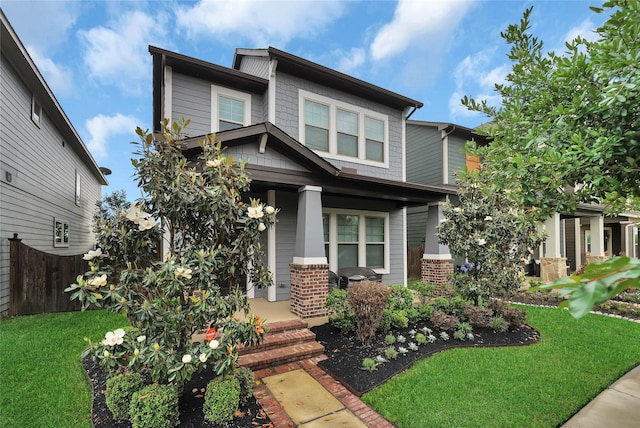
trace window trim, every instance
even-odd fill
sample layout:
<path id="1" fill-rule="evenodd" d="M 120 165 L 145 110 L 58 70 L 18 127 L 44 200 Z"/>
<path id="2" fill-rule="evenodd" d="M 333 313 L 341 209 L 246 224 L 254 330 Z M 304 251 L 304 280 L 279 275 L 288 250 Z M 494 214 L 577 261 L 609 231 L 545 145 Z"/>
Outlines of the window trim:
<path id="1" fill-rule="evenodd" d="M 329 152 L 312 149 L 322 157 L 332 159 L 361 164 L 387 168 L 389 167 L 389 116 L 358 106 L 313 93 L 299 88 L 298 96 L 299 118 L 299 141 L 305 146 L 305 129 L 306 125 L 305 116 L 305 101 L 308 100 L 317 103 L 324 104 L 329 106 Z M 337 137 L 338 132 L 337 121 L 337 109 L 358 114 L 358 157 L 354 157 L 338 154 Z M 382 121 L 384 126 L 383 162 L 366 159 L 365 117 L 377 120 Z"/>
<path id="2" fill-rule="evenodd" d="M 329 244 L 329 254 L 326 254 L 330 270 L 337 271 L 338 265 L 338 244 L 337 215 L 353 215 L 359 217 L 358 226 L 358 266 L 366 266 L 366 248 L 367 244 L 366 237 L 366 217 L 376 217 L 384 219 L 384 266 L 381 268 L 374 268 L 374 271 L 379 274 L 390 274 L 390 217 L 389 212 L 361 210 L 349 210 L 345 209 L 323 208 L 322 215 L 329 215 L 329 242 L 324 241 L 323 245 Z"/>
<path id="3" fill-rule="evenodd" d="M 228 88 L 215 85 L 211 85 L 211 132 L 215 133 L 219 131 L 219 120 L 220 120 L 218 112 L 219 108 L 219 96 L 233 99 L 244 102 L 243 116 L 243 126 L 249 126 L 251 122 L 251 94 L 238 91 Z"/>
<path id="4" fill-rule="evenodd" d="M 69 223 L 59 218 L 54 217 L 53 226 L 53 247 L 58 248 L 65 248 L 69 247 L 70 236 L 70 227 Z M 56 234 L 57 224 L 60 224 L 62 228 L 62 235 L 61 240 L 62 241 L 58 242 Z M 65 240 L 65 228 L 67 230 L 66 243 Z"/>
<path id="5" fill-rule="evenodd" d="M 40 128 L 42 120 L 42 103 L 38 99 L 35 94 L 32 94 L 31 107 L 31 119 L 36 126 Z"/>

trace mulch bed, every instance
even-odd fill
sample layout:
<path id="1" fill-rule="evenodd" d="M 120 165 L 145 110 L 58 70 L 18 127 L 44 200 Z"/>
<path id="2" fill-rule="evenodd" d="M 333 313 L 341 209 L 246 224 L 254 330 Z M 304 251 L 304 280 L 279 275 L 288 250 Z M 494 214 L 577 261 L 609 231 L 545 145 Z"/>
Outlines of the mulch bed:
<path id="1" fill-rule="evenodd" d="M 539 333 L 534 329 L 526 325 L 517 329 L 500 333 L 488 328 L 475 328 L 473 332 L 475 336 L 475 341 L 466 340 L 464 341 L 456 340 L 452 337 L 446 341 L 439 338 L 433 343 L 420 345 L 417 351 L 410 351 L 405 355 L 399 355 L 395 360 L 391 360 L 381 365 L 374 371 L 366 371 L 362 369 L 363 358 L 374 358 L 378 355 L 384 356 L 384 350 L 389 346 L 384 343 L 385 334 L 378 334 L 371 346 L 363 346 L 354 334 L 344 335 L 337 329 L 327 324 L 311 328 L 316 335 L 316 340 L 325 346 L 325 353 L 329 358 L 317 364 L 340 382 L 355 395 L 360 396 L 383 383 L 388 379 L 406 369 L 417 360 L 451 348 L 462 347 L 508 346 L 533 344 L 539 340 Z M 438 337 L 436 330 L 430 322 L 423 322 L 408 328 L 391 332 L 397 337 L 400 333 L 408 340 L 404 345 L 396 343 L 394 347 L 403 346 L 408 349 L 407 345 L 411 340 L 409 332 L 412 328 L 420 332 L 421 327 L 430 327 Z"/>
<path id="2" fill-rule="evenodd" d="M 215 375 L 210 371 L 203 371 L 196 375 L 185 385 L 183 393 L 179 401 L 180 427 L 187 428 L 222 428 L 223 426 L 205 421 L 203 412 L 204 392 L 207 384 Z M 117 422 L 112 419 L 112 415 L 106 404 L 104 392 L 106 388 L 107 372 L 103 369 L 88 356 L 82 360 L 92 388 L 93 394 L 92 422 L 95 428 L 131 428 L 131 423 L 127 421 L 123 422 Z M 229 424 L 223 427 L 254 428 L 258 427 L 271 428 L 274 427 L 268 416 L 257 401 L 252 397 Z"/>

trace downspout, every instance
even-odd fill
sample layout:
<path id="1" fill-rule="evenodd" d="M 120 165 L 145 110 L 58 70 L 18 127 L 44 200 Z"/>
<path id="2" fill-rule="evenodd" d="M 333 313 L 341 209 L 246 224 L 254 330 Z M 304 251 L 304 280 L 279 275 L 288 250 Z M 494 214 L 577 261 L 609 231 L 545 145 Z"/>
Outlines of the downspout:
<path id="1" fill-rule="evenodd" d="M 412 109 L 411 111 L 405 118 L 405 120 L 409 120 L 410 117 L 417 111 L 419 107 L 416 105 L 412 106 L 411 105 Z"/>
<path id="2" fill-rule="evenodd" d="M 442 149 L 442 164 L 443 168 L 442 173 L 442 183 L 446 185 L 449 184 L 449 178 L 448 171 L 449 173 L 448 156 L 448 136 L 456 130 L 456 125 L 451 124 L 439 130 L 445 134 L 441 135 Z M 446 131 L 449 126 L 451 127 L 451 131 Z"/>

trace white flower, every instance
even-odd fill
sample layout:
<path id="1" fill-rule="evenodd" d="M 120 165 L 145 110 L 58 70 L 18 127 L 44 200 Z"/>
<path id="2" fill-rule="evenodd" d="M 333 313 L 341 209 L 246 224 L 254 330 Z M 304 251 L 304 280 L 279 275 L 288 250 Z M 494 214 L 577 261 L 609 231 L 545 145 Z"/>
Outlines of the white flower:
<path id="1" fill-rule="evenodd" d="M 446 219 L 448 218 L 444 218 L 440 220 L 440 223 L 444 223 L 450 220 Z"/>
<path id="2" fill-rule="evenodd" d="M 96 249 L 98 250 L 91 250 L 87 253 L 83 255 L 83 260 L 85 260 L 89 261 L 93 259 L 94 258 L 102 256 L 102 252 L 100 248 Z"/>
<path id="3" fill-rule="evenodd" d="M 189 354 L 184 354 L 182 358 L 182 362 L 185 364 L 187 364 L 191 363 L 192 359 L 192 356 Z"/>
<path id="4" fill-rule="evenodd" d="M 213 340 L 209 343 L 209 347 L 212 349 L 217 349 L 219 345 L 219 341 L 217 340 Z"/>
<path id="5" fill-rule="evenodd" d="M 206 354 L 202 353 L 199 356 L 199 358 L 200 362 L 204 363 L 207 361 L 207 357 L 208 358 Z"/>
<path id="6" fill-rule="evenodd" d="M 188 268 L 180 267 L 179 267 L 175 269 L 174 274 L 176 278 L 180 277 L 180 276 L 185 278 L 187 279 L 191 279 L 192 277 L 192 270 Z"/>
<path id="7" fill-rule="evenodd" d="M 206 166 L 210 168 L 213 167 L 218 167 L 222 164 L 222 160 L 219 158 L 218 158 L 214 160 L 209 160 L 206 162 Z"/>
<path id="8" fill-rule="evenodd" d="M 486 244 L 486 240 L 484 238 L 481 238 L 477 239 L 477 241 L 478 245 L 483 246 Z"/>
<path id="9" fill-rule="evenodd" d="M 141 207 L 137 205 L 133 206 L 131 206 L 126 212 L 126 218 L 135 223 L 138 224 L 139 220 L 144 216 L 141 214 L 145 213 L 141 210 Z"/>
<path id="10" fill-rule="evenodd" d="M 262 230 L 263 232 L 266 228 L 265 224 L 261 222 L 258 227 L 258 231 L 262 232 Z"/>
<path id="11" fill-rule="evenodd" d="M 139 230 L 142 231 L 147 230 L 152 228 L 156 225 L 156 221 L 154 218 L 150 217 L 144 217 L 146 218 L 141 218 L 138 223 L 139 227 Z"/>
<path id="12" fill-rule="evenodd" d="M 146 336 L 144 335 L 142 335 L 137 337 L 137 342 L 140 343 L 144 342 L 146 340 Z"/>
<path id="13" fill-rule="evenodd" d="M 104 274 L 103 275 L 94 277 L 89 281 L 89 285 L 94 287 L 105 286 L 107 283 L 107 276 L 108 275 Z"/>
<path id="14" fill-rule="evenodd" d="M 106 333 L 105 338 L 102 342 L 103 345 L 110 346 L 114 346 L 122 344 L 125 333 L 123 329 L 119 328 L 112 332 L 110 331 Z"/>
<path id="15" fill-rule="evenodd" d="M 490 216 L 486 216 L 484 219 L 484 221 L 491 221 L 492 219 L 492 217 Z"/>
<path id="16" fill-rule="evenodd" d="M 109 351 L 105 350 L 104 350 L 103 354 L 105 358 L 108 358 L 110 354 Z"/>
<path id="17" fill-rule="evenodd" d="M 462 211 L 462 209 L 460 207 L 456 207 L 452 210 L 457 213 L 463 212 Z"/>
<path id="18" fill-rule="evenodd" d="M 257 219 L 262 218 L 264 214 L 262 205 L 256 205 L 258 206 L 253 207 L 255 206 L 248 207 L 248 217 L 253 218 Z"/>
<path id="19" fill-rule="evenodd" d="M 274 207 L 270 206 L 266 206 L 265 210 L 268 215 L 273 214 L 275 211 Z"/>

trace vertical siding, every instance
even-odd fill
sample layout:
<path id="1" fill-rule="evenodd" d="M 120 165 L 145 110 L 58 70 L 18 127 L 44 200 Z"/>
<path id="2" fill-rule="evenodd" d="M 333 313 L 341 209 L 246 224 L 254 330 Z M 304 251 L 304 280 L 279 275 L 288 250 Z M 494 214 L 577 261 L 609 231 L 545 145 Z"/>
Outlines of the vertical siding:
<path id="1" fill-rule="evenodd" d="M 290 297 L 290 263 L 292 263 L 295 251 L 298 196 L 298 192 L 290 192 L 278 191 L 276 194 L 276 207 L 280 210 L 277 216 L 278 221 L 276 228 L 276 246 L 277 250 L 276 265 L 276 296 L 277 300 L 288 300 Z"/>
<path id="2" fill-rule="evenodd" d="M 244 56 L 240 64 L 239 71 L 256 76 L 261 78 L 268 79 L 269 77 L 269 57 L 258 57 Z"/>
<path id="3" fill-rule="evenodd" d="M 331 159 L 331 163 L 339 168 L 343 167 L 356 168 L 359 174 L 379 177 L 388 179 L 403 180 L 402 149 L 402 112 L 398 110 L 318 84 L 304 80 L 304 78 L 283 73 L 278 73 L 276 83 L 276 114 L 278 126 L 295 139 L 300 140 L 299 131 L 299 105 L 298 98 L 300 89 L 373 111 L 388 116 L 389 154 L 389 168 L 360 164 L 362 163 Z"/>
<path id="4" fill-rule="evenodd" d="M 466 156 L 465 151 L 466 139 L 460 137 L 452 134 L 448 136 L 448 176 L 449 184 L 456 184 L 456 175 L 462 168 L 466 166 Z"/>
<path id="5" fill-rule="evenodd" d="M 419 125 L 412 125 L 408 122 L 407 127 L 407 181 L 428 185 L 442 185 L 442 143 L 439 131 L 434 127 L 430 127 Z"/>
<path id="6" fill-rule="evenodd" d="M 419 207 L 411 207 L 407 208 L 407 242 L 409 248 L 414 248 L 420 246 L 423 241 L 425 240 L 426 234 L 428 211 L 428 206 L 421 206 Z"/>
<path id="7" fill-rule="evenodd" d="M 17 232 L 24 243 L 39 250 L 60 255 L 71 255 L 83 253 L 95 244 L 91 221 L 95 208 L 95 203 L 101 198 L 101 187 L 89 169 L 80 159 L 68 143 L 62 144 L 62 137 L 44 108 L 39 128 L 31 120 L 31 102 L 32 94 L 3 55 L 0 64 L 0 195 L 0 313 L 7 312 L 9 301 L 9 250 L 8 239 Z M 70 229 L 69 248 L 57 248 L 53 246 L 53 235 L 54 217 L 69 223 Z M 77 169 L 81 177 L 81 198 L 79 206 L 75 204 L 75 173 Z M 11 183 L 6 180 L 6 172 L 12 173 Z"/>

